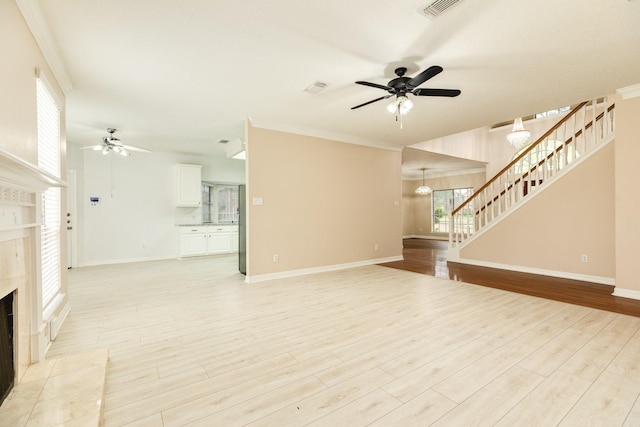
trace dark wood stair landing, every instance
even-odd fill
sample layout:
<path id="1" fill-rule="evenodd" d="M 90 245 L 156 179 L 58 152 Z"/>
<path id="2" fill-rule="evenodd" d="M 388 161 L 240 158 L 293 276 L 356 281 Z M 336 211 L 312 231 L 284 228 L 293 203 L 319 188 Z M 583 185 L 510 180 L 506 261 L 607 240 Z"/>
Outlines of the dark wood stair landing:
<path id="1" fill-rule="evenodd" d="M 404 260 L 380 264 L 380 265 L 467 283 L 480 285 L 560 301 L 640 317 L 640 301 L 611 295 L 614 290 L 614 286 L 514 271 L 484 267 L 446 261 L 447 256 L 448 242 L 436 240 L 418 239 L 403 239 L 403 254 Z"/>

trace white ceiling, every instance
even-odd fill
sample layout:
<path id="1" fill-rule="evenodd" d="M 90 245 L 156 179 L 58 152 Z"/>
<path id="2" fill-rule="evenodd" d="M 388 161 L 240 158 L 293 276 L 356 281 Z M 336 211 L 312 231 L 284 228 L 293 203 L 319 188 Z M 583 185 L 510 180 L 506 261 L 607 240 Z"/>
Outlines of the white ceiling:
<path id="1" fill-rule="evenodd" d="M 640 0 L 464 0 L 434 20 L 417 13 L 428 1 L 402 0 L 326 0 L 311 2 L 296 0 L 109 0 L 38 0 L 74 87 L 67 94 L 67 140 L 87 146 L 99 142 L 108 127 L 116 127 L 123 142 L 153 150 L 214 155 L 224 153 L 218 139 L 244 139 L 245 117 L 262 126 L 328 136 L 341 140 L 399 147 L 600 96 L 640 82 Z M 401 130 L 383 101 L 353 111 L 349 108 L 385 94 L 382 90 L 354 84 L 358 79 L 386 85 L 397 65 L 408 66 L 410 76 L 434 64 L 442 66 L 444 71 L 420 87 L 455 88 L 463 90 L 459 98 L 414 98 L 415 105 Z M 314 95 L 303 90 L 316 80 L 328 83 L 326 90 Z"/>

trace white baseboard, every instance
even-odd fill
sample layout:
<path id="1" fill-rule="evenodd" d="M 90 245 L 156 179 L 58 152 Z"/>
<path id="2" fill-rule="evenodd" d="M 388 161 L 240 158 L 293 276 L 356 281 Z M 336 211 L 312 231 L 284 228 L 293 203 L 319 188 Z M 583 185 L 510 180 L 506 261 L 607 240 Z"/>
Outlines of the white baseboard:
<path id="1" fill-rule="evenodd" d="M 156 261 L 176 259 L 175 255 L 170 256 L 153 257 L 133 258 L 114 259 L 104 260 L 99 260 L 85 261 L 80 263 L 79 267 L 95 266 L 116 264 L 131 263 L 137 262 Z"/>
<path id="2" fill-rule="evenodd" d="M 633 290 L 620 288 L 616 287 L 612 295 L 627 298 L 633 299 L 640 300 L 640 291 L 638 290 Z"/>
<path id="3" fill-rule="evenodd" d="M 519 272 L 554 277 L 607 285 L 615 286 L 615 278 L 586 275 L 568 272 L 549 270 L 537 268 L 497 263 L 459 258 L 448 256 L 447 261 L 478 266 Z"/>
<path id="4" fill-rule="evenodd" d="M 403 256 L 396 256 L 394 257 L 382 258 L 355 262 L 303 269 L 293 270 L 281 272 L 258 275 L 247 275 L 245 279 L 245 283 L 253 283 L 265 281 L 299 276 L 317 273 L 334 271 L 359 267 L 403 260 Z"/>
<path id="5" fill-rule="evenodd" d="M 59 315 L 55 317 L 51 320 L 49 329 L 50 335 L 50 341 L 54 341 L 56 339 L 57 335 L 68 315 L 71 309 L 70 304 L 66 301 Z"/>

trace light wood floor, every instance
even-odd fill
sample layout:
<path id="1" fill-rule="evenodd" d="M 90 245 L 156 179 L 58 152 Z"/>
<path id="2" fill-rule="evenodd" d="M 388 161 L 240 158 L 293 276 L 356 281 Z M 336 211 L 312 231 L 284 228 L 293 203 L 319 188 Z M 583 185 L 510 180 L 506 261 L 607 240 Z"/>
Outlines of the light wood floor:
<path id="1" fill-rule="evenodd" d="M 246 285 L 236 269 L 236 258 L 227 256 L 81 268 L 69 272 L 72 311 L 48 355 L 52 357 L 108 346 L 110 353 L 105 404 L 105 426 L 218 426 L 247 425 L 410 426 L 415 425 L 586 426 L 640 426 L 640 318 L 400 270 L 375 266 Z"/>

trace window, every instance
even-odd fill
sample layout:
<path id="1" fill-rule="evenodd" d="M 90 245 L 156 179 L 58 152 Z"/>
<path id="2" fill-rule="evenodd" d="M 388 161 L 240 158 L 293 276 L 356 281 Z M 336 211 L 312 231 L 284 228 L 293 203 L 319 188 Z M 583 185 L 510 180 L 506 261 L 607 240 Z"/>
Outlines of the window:
<path id="1" fill-rule="evenodd" d="M 202 185 L 203 191 L 203 223 L 232 223 L 238 221 L 238 210 L 239 206 L 238 199 L 238 185 L 215 184 L 205 183 Z"/>
<path id="2" fill-rule="evenodd" d="M 570 111 L 570 106 L 565 106 L 559 108 L 535 114 L 535 118 L 543 118 L 548 117 Z"/>
<path id="3" fill-rule="evenodd" d="M 51 187 L 42 194 L 41 257 L 42 309 L 50 303 L 61 288 L 61 257 L 60 242 L 61 219 L 60 188 Z M 37 78 L 37 121 L 38 143 L 38 167 L 54 176 L 60 177 L 60 109 L 53 96 L 46 81 L 41 78 Z"/>
<path id="4" fill-rule="evenodd" d="M 435 190 L 432 193 L 432 233 L 448 233 L 450 230 L 450 213 L 459 206 L 469 197 L 473 194 L 473 188 L 457 188 L 459 189 Z M 464 216 L 473 219 L 473 208 L 472 204 L 465 208 Z"/>

